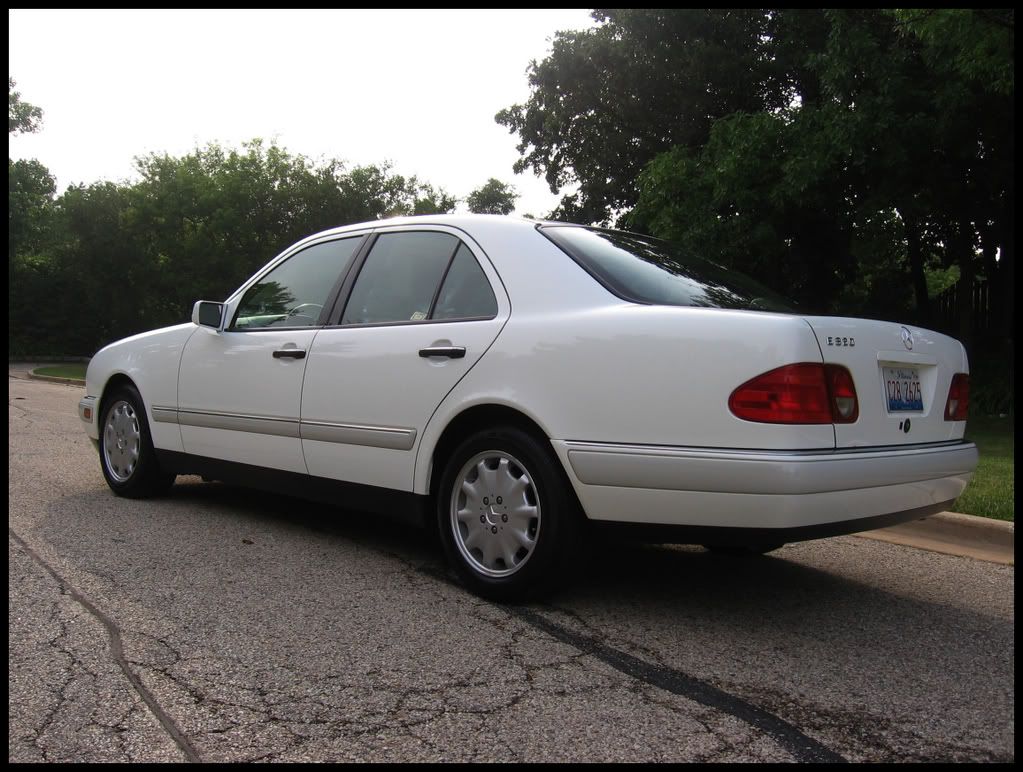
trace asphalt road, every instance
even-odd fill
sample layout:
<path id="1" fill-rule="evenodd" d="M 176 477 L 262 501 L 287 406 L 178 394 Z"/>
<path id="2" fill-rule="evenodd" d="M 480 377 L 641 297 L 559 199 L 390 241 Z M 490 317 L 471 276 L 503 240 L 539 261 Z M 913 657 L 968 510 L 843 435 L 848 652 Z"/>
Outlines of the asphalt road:
<path id="1" fill-rule="evenodd" d="M 439 548 L 421 533 L 379 518 L 182 477 L 167 498 L 136 503 L 110 494 L 75 412 L 82 388 L 10 378 L 9 385 L 9 761 L 16 761 L 833 761 L 1014 761 L 1014 568 L 849 536 L 791 546 L 750 562 L 720 557 L 694 547 L 621 545 L 592 548 L 578 582 L 541 605 L 498 606 L 469 595 L 446 575 Z"/>

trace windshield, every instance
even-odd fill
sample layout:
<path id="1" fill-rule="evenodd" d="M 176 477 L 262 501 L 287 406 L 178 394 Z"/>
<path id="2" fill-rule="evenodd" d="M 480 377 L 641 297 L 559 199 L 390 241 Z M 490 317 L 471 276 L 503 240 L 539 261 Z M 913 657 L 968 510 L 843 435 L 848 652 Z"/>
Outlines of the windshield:
<path id="1" fill-rule="evenodd" d="M 649 304 L 767 311 L 793 313 L 793 304 L 749 277 L 702 259 L 686 254 L 670 243 L 650 237 L 624 232 L 577 226 L 546 225 L 540 231 L 566 252 L 610 291 L 626 300 Z"/>

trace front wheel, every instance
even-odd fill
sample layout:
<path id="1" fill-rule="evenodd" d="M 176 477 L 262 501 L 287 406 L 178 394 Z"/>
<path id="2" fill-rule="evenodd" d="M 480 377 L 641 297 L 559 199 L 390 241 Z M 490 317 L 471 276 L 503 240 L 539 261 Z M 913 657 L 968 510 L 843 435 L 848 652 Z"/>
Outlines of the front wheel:
<path id="1" fill-rule="evenodd" d="M 156 458 L 143 402 L 139 392 L 132 386 L 122 386 L 105 401 L 101 423 L 101 433 L 99 441 L 99 452 L 102 472 L 109 486 L 117 495 L 133 498 L 146 498 L 166 491 L 174 483 L 175 475 L 162 470 Z"/>
<path id="2" fill-rule="evenodd" d="M 561 577 L 581 527 L 581 516 L 552 451 L 532 436 L 512 426 L 475 433 L 460 444 L 446 463 L 438 491 L 437 519 L 445 554 L 461 580 L 476 594 L 498 601 L 519 601 L 552 591 Z"/>

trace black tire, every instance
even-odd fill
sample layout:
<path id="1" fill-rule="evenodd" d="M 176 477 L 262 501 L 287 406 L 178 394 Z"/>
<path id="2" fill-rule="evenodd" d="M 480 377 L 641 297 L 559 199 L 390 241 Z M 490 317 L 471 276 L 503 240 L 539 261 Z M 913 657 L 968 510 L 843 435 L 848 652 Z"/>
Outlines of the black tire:
<path id="1" fill-rule="evenodd" d="M 463 583 L 475 594 L 495 601 L 514 602 L 536 598 L 549 593 L 567 579 L 584 521 L 564 473 L 547 443 L 515 427 L 505 426 L 475 433 L 463 441 L 447 459 L 437 492 L 437 527 L 447 560 Z"/>
<path id="2" fill-rule="evenodd" d="M 708 550 L 715 553 L 735 557 L 756 557 L 781 548 L 785 543 L 767 543 L 765 544 L 733 545 L 717 545 L 709 544 L 703 546 Z"/>
<path id="3" fill-rule="evenodd" d="M 155 454 L 143 401 L 137 389 L 129 384 L 118 388 L 105 399 L 100 424 L 99 451 L 101 470 L 108 485 L 115 494 L 130 498 L 147 498 L 166 492 L 174 482 L 176 476 L 161 469 Z"/>

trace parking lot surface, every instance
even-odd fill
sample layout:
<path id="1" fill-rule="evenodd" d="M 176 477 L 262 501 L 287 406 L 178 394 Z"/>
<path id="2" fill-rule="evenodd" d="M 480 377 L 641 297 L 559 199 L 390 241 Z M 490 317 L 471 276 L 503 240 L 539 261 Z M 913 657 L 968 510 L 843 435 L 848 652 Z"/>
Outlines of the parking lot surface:
<path id="1" fill-rule="evenodd" d="M 590 546 L 576 582 L 543 603 L 504 607 L 471 596 L 450 579 L 438 546 L 427 534 L 383 518 L 183 477 L 165 499 L 138 501 L 116 498 L 103 483 L 97 458 L 76 417 L 80 387 L 9 378 L 9 761 L 525 761 L 1014 761 L 1014 568 L 849 536 L 792 545 L 759 559 L 737 561 L 688 546 L 601 544 Z"/>

